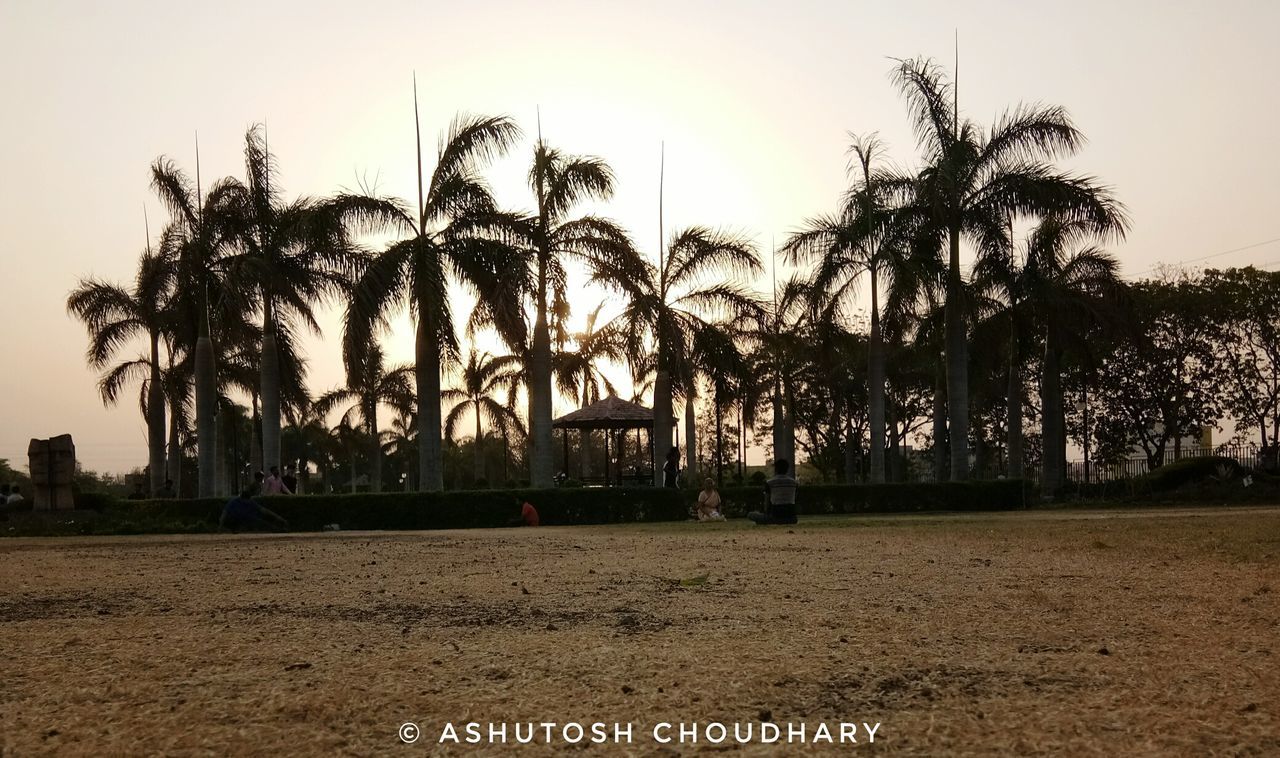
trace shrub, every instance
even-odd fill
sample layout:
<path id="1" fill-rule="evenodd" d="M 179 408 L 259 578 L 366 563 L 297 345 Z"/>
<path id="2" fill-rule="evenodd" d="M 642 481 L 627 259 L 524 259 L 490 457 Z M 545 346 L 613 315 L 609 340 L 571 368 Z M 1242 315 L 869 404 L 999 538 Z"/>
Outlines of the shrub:
<path id="1" fill-rule="evenodd" d="M 1141 485 L 1153 492 L 1163 492 L 1179 488 L 1187 484 L 1209 480 L 1220 476 L 1220 469 L 1237 473 L 1239 466 L 1233 459 L 1219 456 L 1202 456 L 1179 459 L 1164 465 L 1141 477 Z"/>

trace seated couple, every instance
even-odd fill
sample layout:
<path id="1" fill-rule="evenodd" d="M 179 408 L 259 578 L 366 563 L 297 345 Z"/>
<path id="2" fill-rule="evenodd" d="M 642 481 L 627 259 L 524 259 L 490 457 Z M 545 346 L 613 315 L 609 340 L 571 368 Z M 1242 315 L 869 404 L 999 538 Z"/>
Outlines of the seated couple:
<path id="1" fill-rule="evenodd" d="M 788 474 L 790 467 L 788 460 L 780 459 L 774 463 L 775 476 L 767 481 L 764 488 L 766 496 L 767 507 L 765 512 L 753 511 L 746 516 L 758 525 L 781 524 L 797 524 L 796 503 L 796 494 L 798 487 L 798 481 Z M 724 520 L 722 513 L 722 499 L 712 480 L 709 478 L 704 481 L 704 488 L 699 494 L 694 514 L 698 521 L 713 521 Z"/>

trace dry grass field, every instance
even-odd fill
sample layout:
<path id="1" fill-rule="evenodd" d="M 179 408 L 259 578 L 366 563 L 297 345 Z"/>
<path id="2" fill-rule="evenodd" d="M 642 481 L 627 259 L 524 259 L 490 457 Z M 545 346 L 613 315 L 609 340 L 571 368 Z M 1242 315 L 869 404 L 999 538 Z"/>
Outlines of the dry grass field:
<path id="1" fill-rule="evenodd" d="M 498 754 L 512 746 L 439 744 L 444 722 L 630 722 L 633 743 L 567 746 L 561 732 L 517 751 L 528 756 L 580 749 L 596 755 L 823 752 L 823 745 L 655 743 L 651 730 L 660 722 L 780 724 L 858 722 L 857 743 L 834 746 L 844 754 L 1278 755 L 1280 745 L 1280 508 L 1143 512 L 1037 512 L 998 515 L 807 519 L 794 528 L 757 528 L 745 522 L 444 532 L 1 540 L 0 754 Z M 405 746 L 396 733 L 404 721 L 420 725 L 420 739 Z M 861 723 L 881 724 L 870 744 Z"/>

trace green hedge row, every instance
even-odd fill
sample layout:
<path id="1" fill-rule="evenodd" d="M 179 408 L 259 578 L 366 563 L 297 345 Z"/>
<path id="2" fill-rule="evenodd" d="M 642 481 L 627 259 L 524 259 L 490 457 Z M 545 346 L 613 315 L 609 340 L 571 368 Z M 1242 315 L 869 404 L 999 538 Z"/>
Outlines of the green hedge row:
<path id="1" fill-rule="evenodd" d="M 797 511 L 802 515 L 947 511 L 993 511 L 1022 509 L 1031 501 L 1025 494 L 1025 483 L 1020 480 L 984 480 L 969 482 L 801 485 L 797 495 Z M 720 491 L 726 517 L 740 517 L 753 510 L 764 510 L 766 501 L 763 488 L 756 486 L 723 487 Z M 686 490 L 683 495 L 689 508 L 696 504 L 699 490 Z"/>
<path id="2" fill-rule="evenodd" d="M 279 496 L 262 497 L 257 500 L 289 521 L 291 529 L 299 531 L 318 531 L 328 524 L 338 523 L 343 530 L 413 530 L 503 527 L 521 514 L 516 499 L 533 503 L 543 525 L 567 525 L 682 520 L 687 513 L 677 492 L 650 487 L 636 488 L 558 490 L 486 490 L 439 493 L 399 493 Z M 100 511 L 104 519 L 111 523 L 170 524 L 179 531 L 205 531 L 216 527 L 227 498 L 180 500 L 97 500 L 81 503 Z"/>

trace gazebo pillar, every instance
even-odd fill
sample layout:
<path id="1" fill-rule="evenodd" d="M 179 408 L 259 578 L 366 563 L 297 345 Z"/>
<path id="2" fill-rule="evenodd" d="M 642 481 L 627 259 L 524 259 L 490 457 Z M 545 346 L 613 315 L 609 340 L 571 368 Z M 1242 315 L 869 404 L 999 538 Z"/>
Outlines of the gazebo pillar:
<path id="1" fill-rule="evenodd" d="M 604 459 L 605 485 L 606 487 L 611 486 L 610 475 L 610 457 L 609 434 L 607 427 L 604 431 Z"/>
<path id="2" fill-rule="evenodd" d="M 568 438 L 568 428 L 562 428 L 563 458 L 564 461 L 562 470 L 567 477 L 568 470 L 569 449 Z"/>

